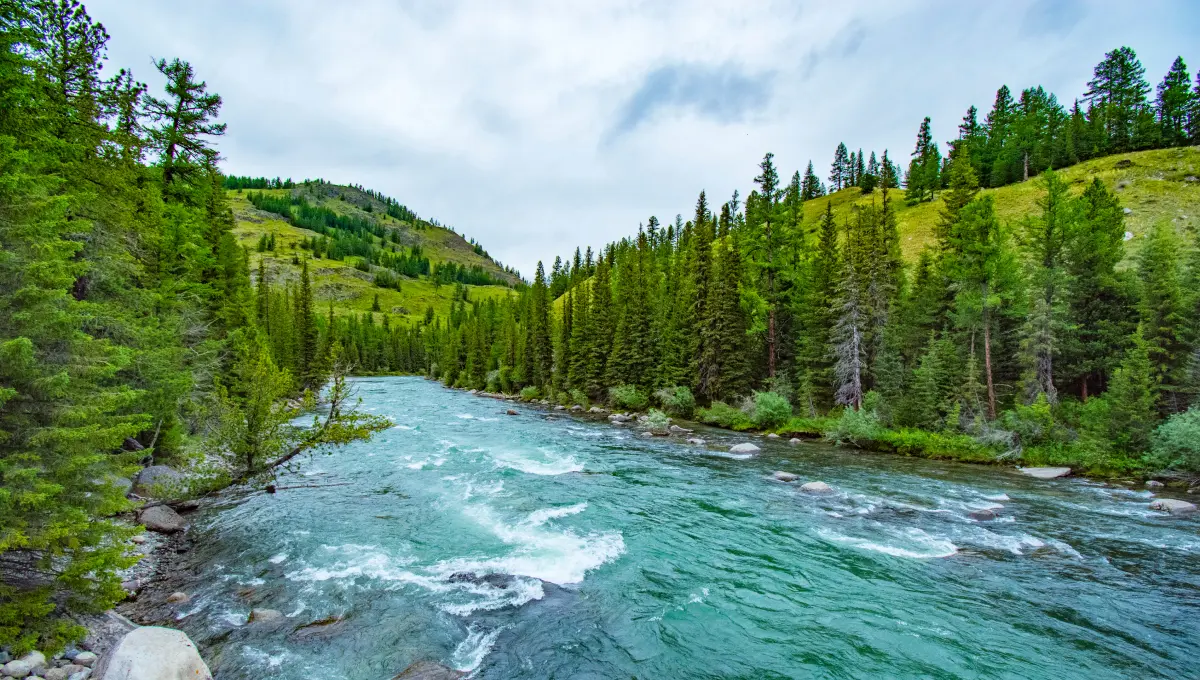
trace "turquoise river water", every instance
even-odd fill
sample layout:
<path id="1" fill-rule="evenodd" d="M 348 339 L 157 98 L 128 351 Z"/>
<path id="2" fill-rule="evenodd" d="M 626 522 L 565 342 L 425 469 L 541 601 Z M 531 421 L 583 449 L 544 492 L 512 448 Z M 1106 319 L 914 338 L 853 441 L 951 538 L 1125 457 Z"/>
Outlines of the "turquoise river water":
<path id="1" fill-rule="evenodd" d="M 268 678 L 386 680 L 415 660 L 429 659 L 487 678 L 1200 678 L 1200 520 L 1149 512 L 1150 493 L 1076 479 L 1037 482 L 1009 469 L 940 463 L 704 430 L 708 447 L 687 446 L 680 438 L 642 438 L 637 430 L 468 395 L 414 377 L 357 380 L 364 408 L 396 423 L 371 441 L 312 458 L 279 479 L 279 493 L 232 494 L 207 505 L 194 517 L 197 544 L 185 557 L 196 574 L 177 624 L 197 641 L 220 680 Z M 812 497 L 769 477 L 775 469 L 831 484 L 836 494 Z M 287 618 L 281 627 L 245 623 L 251 607 L 279 609 Z M 750 440 L 764 449 L 752 458 L 725 453 L 734 443 Z M 996 507 L 1000 518 L 983 523 L 967 517 L 970 509 Z M 341 622 L 321 630 L 301 627 L 332 616 Z"/>

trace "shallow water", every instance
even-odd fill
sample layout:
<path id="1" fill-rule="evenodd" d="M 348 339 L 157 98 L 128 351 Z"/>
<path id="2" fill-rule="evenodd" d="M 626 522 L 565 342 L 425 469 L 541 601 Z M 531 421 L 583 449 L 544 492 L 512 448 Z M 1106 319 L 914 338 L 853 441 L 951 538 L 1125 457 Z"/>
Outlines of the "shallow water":
<path id="1" fill-rule="evenodd" d="M 1041 482 L 1008 470 L 862 454 L 810 443 L 796 447 L 752 437 L 764 452 L 748 460 L 721 453 L 747 437 L 707 430 L 708 448 L 689 447 L 677 439 L 643 439 L 637 431 L 454 392 L 415 378 L 357 380 L 364 407 L 397 423 L 374 440 L 310 459 L 278 481 L 283 491 L 222 499 L 194 518 L 198 545 L 186 557 L 200 571 L 177 623 L 202 647 L 219 680 L 265 678 L 384 680 L 418 659 L 432 659 L 486 678 L 866 678 L 1052 678 L 1197 677 L 1200 644 L 1200 521 L 1151 513 L 1148 494 L 1076 479 Z M 837 493 L 815 498 L 769 478 L 773 469 L 832 484 Z M 245 625 L 251 607 L 275 608 L 288 616 L 285 626 Z M 966 517 L 971 509 L 1000 506 L 1000 520 L 980 523 Z M 331 616 L 345 619 L 327 630 L 294 632 L 300 626 Z M 512 405 L 520 417 L 502 415 Z"/>

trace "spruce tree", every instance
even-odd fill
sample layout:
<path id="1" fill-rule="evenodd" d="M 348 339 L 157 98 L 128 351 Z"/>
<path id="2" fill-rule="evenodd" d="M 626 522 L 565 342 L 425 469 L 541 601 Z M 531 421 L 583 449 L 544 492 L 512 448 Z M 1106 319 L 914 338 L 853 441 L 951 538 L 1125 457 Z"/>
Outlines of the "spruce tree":
<path id="1" fill-rule="evenodd" d="M 1160 127 L 1160 141 L 1165 146 L 1181 146 L 1188 143 L 1188 126 L 1189 115 L 1193 115 L 1196 104 L 1191 88 L 1190 75 L 1182 57 L 1177 57 L 1167 74 L 1157 88 L 1156 113 Z"/>
<path id="2" fill-rule="evenodd" d="M 1144 339 L 1140 326 L 1132 337 L 1129 348 L 1119 366 L 1114 370 L 1109 388 L 1105 395 L 1109 405 L 1108 424 L 1110 442 L 1117 448 L 1125 453 L 1140 454 L 1148 451 L 1151 432 L 1157 423 L 1156 398 L 1157 387 L 1150 359 L 1150 344 Z"/>
<path id="3" fill-rule="evenodd" d="M 839 191 L 848 185 L 848 178 L 849 156 L 848 151 L 844 143 L 839 143 L 832 163 L 829 178 L 830 191 Z"/>
<path id="4" fill-rule="evenodd" d="M 173 191 L 172 183 L 177 179 L 188 180 L 198 169 L 215 164 L 218 154 L 207 138 L 224 135 L 226 124 L 214 122 L 222 105 L 221 96 L 207 92 L 206 82 L 196 80 L 192 66 L 187 62 L 176 59 L 169 61 L 160 58 L 154 65 L 167 80 L 166 90 L 168 98 L 147 97 L 146 110 L 151 121 L 160 125 L 149 130 L 150 143 L 161 155 L 162 174 L 164 191 Z"/>
<path id="5" fill-rule="evenodd" d="M 1030 272 L 1031 294 L 1031 309 L 1026 322 L 1023 344 L 1024 381 L 1027 402 L 1032 403 L 1042 394 L 1052 404 L 1057 401 L 1057 388 L 1055 384 L 1054 361 L 1060 350 L 1066 315 L 1064 296 L 1066 285 L 1066 247 L 1068 235 L 1076 228 L 1077 206 L 1068 193 L 1068 187 L 1058 174 L 1047 171 L 1041 181 L 1045 194 L 1037 202 L 1042 214 L 1026 222 L 1022 244 Z"/>
<path id="6" fill-rule="evenodd" d="M 801 200 L 806 201 L 811 200 L 824 194 L 821 184 L 814 171 L 811 159 L 808 164 L 802 180 L 801 189 Z"/>
<path id="7" fill-rule="evenodd" d="M 1170 224 L 1160 222 L 1153 227 L 1138 258 L 1138 274 L 1141 284 L 1141 297 L 1139 307 L 1142 334 L 1146 341 L 1154 379 L 1159 389 L 1159 406 L 1166 414 L 1183 410 L 1185 400 L 1179 393 L 1178 388 L 1182 382 L 1187 361 L 1187 350 L 1184 340 L 1185 319 L 1182 292 L 1180 288 L 1178 255 L 1181 245 L 1174 229 Z"/>
<path id="8" fill-rule="evenodd" d="M 1145 69 L 1137 58 L 1136 54 L 1130 47 L 1121 47 L 1106 54 L 1104 60 L 1095 67 L 1093 77 L 1088 83 L 1085 99 L 1096 107 L 1102 120 L 1106 138 L 1106 146 L 1114 152 L 1128 151 L 1134 148 L 1137 119 L 1145 107 L 1149 86 L 1145 79 Z"/>

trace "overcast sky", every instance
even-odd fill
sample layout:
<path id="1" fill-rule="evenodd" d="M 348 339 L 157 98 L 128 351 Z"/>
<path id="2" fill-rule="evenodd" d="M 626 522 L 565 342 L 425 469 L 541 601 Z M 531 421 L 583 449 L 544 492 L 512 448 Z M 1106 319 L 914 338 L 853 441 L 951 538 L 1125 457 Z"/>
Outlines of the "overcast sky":
<path id="1" fill-rule="evenodd" d="M 922 116 L 933 116 L 935 138 L 944 144 L 971 103 L 986 113 L 1000 84 L 1019 89 L 1040 83 L 1068 103 L 1080 94 L 1103 53 L 1123 44 L 1135 48 L 1155 85 L 1180 53 L 1194 74 L 1200 65 L 1200 2 L 1066 0 L 794 2 L 501 2 L 496 0 L 208 1 L 94 0 L 85 4 L 110 33 L 109 68 L 131 67 L 138 78 L 160 88 L 152 57 L 183 57 L 223 99 L 228 133 L 219 143 L 227 174 L 315 178 L 375 188 L 481 242 L 493 256 L 531 276 L 536 262 L 633 233 L 652 214 L 664 222 L 690 212 L 701 188 L 719 202 L 737 189 L 746 195 L 764 152 L 772 151 L 785 177 L 812 160 L 823 180 L 837 144 L 883 151 L 906 164 Z"/>

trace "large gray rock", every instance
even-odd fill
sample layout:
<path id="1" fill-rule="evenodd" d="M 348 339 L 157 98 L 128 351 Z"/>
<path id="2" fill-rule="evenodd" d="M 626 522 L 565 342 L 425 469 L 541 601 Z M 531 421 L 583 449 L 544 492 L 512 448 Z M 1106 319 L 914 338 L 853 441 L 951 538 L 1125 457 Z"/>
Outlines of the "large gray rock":
<path id="1" fill-rule="evenodd" d="M 33 651 L 16 660 L 10 661 L 0 668 L 0 675 L 12 678 L 25 678 L 31 675 L 35 669 L 40 669 L 45 667 L 46 663 L 46 659 L 44 655 L 37 651 Z"/>
<path id="2" fill-rule="evenodd" d="M 1155 480 L 1149 480 L 1145 482 L 1146 488 L 1153 489 L 1161 489 L 1165 486 L 1162 482 Z"/>
<path id="3" fill-rule="evenodd" d="M 64 667 L 60 668 L 48 669 L 43 676 L 44 680 L 67 680 L 71 674 Z"/>
<path id="4" fill-rule="evenodd" d="M 623 413 L 613 413 L 609 417 L 610 422 L 617 423 L 623 423 L 631 421 L 633 418 Z"/>
<path id="5" fill-rule="evenodd" d="M 1025 467 L 1023 468 L 1018 468 L 1022 473 L 1037 479 L 1047 480 L 1064 477 L 1071 474 L 1071 468 L 1067 467 Z"/>
<path id="6" fill-rule="evenodd" d="M 769 439 L 779 439 L 780 437 L 781 436 L 776 433 L 770 433 L 765 436 Z"/>
<path id="7" fill-rule="evenodd" d="M 761 449 L 757 446 L 751 443 L 743 443 L 732 446 L 729 452 L 739 454 L 751 454 L 758 453 Z"/>
<path id="8" fill-rule="evenodd" d="M 94 672 L 90 669 L 84 669 L 68 676 L 67 680 L 90 680 Z"/>
<path id="9" fill-rule="evenodd" d="M 170 498 L 179 495 L 184 488 L 186 478 L 183 474 L 165 465 L 155 465 L 143 469 L 135 477 L 133 483 L 133 492 L 140 496 L 148 498 Z"/>
<path id="10" fill-rule="evenodd" d="M 1161 498 L 1152 502 L 1149 506 L 1151 510 L 1163 511 L 1173 515 L 1184 515 L 1193 513 L 1198 509 L 1196 505 L 1189 502 L 1177 499 L 1167 498 Z"/>
<path id="11" fill-rule="evenodd" d="M 467 674 L 430 661 L 416 661 L 391 680 L 457 680 Z"/>
<path id="12" fill-rule="evenodd" d="M 597 406 L 593 406 L 588 409 L 588 413 L 595 414 L 601 414 L 605 413 L 605 409 Z"/>
<path id="13" fill-rule="evenodd" d="M 124 636 L 114 650 L 104 658 L 95 670 L 95 676 L 101 680 L 212 680 L 212 674 L 190 639 L 181 631 L 159 627 L 140 627 Z"/>
<path id="14" fill-rule="evenodd" d="M 796 474 L 783 471 L 775 471 L 772 476 L 776 480 L 786 482 L 791 482 L 795 481 L 798 477 Z"/>
<path id="15" fill-rule="evenodd" d="M 793 446 L 800 445 L 803 441 L 798 438 L 791 438 L 788 443 Z"/>
<path id="16" fill-rule="evenodd" d="M 800 490 L 807 493 L 816 494 L 829 494 L 834 492 L 833 488 L 821 480 L 804 483 L 800 488 Z"/>
<path id="17" fill-rule="evenodd" d="M 95 653 L 88 651 L 82 651 L 77 654 L 73 660 L 74 664 L 80 665 L 89 668 L 93 667 L 97 660 L 97 656 Z"/>
<path id="18" fill-rule="evenodd" d="M 693 430 L 687 429 L 672 423 L 669 427 L 669 431 L 673 434 L 689 434 L 693 432 Z"/>
<path id="19" fill-rule="evenodd" d="M 147 508 L 139 512 L 138 519 L 148 530 L 163 533 L 172 533 L 182 530 L 187 526 L 185 520 L 172 509 L 164 504 Z"/>

